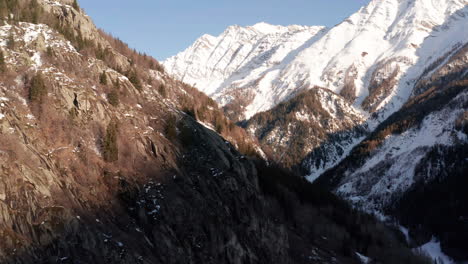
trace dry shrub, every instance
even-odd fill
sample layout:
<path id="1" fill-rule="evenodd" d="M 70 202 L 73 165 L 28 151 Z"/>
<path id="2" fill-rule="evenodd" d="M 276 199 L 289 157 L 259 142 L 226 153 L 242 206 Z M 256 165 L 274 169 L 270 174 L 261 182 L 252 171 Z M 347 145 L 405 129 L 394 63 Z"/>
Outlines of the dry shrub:
<path id="1" fill-rule="evenodd" d="M 4 134 L 0 134 L 0 160 L 5 158 L 8 160 L 8 164 L 18 163 L 23 164 L 27 166 L 32 169 L 36 168 L 40 165 L 37 161 L 37 159 L 31 157 L 31 150 L 26 148 L 21 142 L 21 139 L 18 138 L 16 134 L 11 134 L 8 133 Z"/>

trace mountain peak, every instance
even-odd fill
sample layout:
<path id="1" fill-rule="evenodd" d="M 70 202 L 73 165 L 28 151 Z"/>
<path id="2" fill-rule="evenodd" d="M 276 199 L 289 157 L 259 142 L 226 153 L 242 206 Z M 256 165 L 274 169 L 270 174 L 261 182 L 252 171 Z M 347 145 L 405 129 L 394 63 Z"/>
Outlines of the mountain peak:
<path id="1" fill-rule="evenodd" d="M 251 28 L 256 30 L 262 33 L 266 34 L 275 33 L 279 31 L 285 30 L 285 28 L 284 26 L 272 25 L 265 22 L 260 22 L 252 26 L 247 27 L 250 28 Z"/>
<path id="2" fill-rule="evenodd" d="M 214 37 L 207 35 L 202 36 L 191 47 L 175 56 L 167 59 L 164 64 L 168 71 L 181 80 L 198 88 L 208 94 L 214 94 L 223 81 L 225 79 L 232 74 L 243 76 L 253 68 L 260 66 L 265 67 L 280 63 L 293 50 L 298 48 L 324 28 L 294 25 L 288 26 L 273 25 L 263 22 L 250 26 L 242 27 L 238 25 L 229 26 L 220 36 Z"/>
<path id="3" fill-rule="evenodd" d="M 412 79 L 425 68 L 424 64 L 434 60 L 453 49 L 454 45 L 467 42 L 466 36 L 467 0 L 372 0 L 368 4 L 336 26 L 326 30 L 321 27 L 300 26 L 296 25 L 282 26 L 261 22 L 248 27 L 232 26 L 208 45 L 204 44 L 189 48 L 180 55 L 169 59 L 163 63 L 175 77 L 193 85 L 215 98 L 220 104 L 227 105 L 237 103 L 245 104 L 240 113 L 243 118 L 247 118 L 258 112 L 270 109 L 280 102 L 285 100 L 299 90 L 318 86 L 326 88 L 336 93 L 346 94 L 350 101 L 358 108 L 362 107 L 370 113 L 385 109 L 387 104 L 392 106 L 385 115 L 395 111 L 409 97 L 412 89 L 409 84 L 394 90 L 398 83 L 412 83 Z M 390 77 L 393 72 L 392 82 L 394 86 L 376 100 L 371 99 L 376 95 L 370 86 L 373 78 L 377 78 L 375 84 Z M 240 100 L 238 94 L 248 94 Z M 435 39 L 446 40 L 443 44 Z M 410 74 L 403 74 L 410 69 Z"/>

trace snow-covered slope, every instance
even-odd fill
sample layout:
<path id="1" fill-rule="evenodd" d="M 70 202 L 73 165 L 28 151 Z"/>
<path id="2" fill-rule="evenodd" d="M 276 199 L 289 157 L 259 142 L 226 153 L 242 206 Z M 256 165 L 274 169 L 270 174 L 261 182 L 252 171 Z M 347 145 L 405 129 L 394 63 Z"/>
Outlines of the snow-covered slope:
<path id="1" fill-rule="evenodd" d="M 163 62 L 167 71 L 179 79 L 196 87 L 224 104 L 228 103 L 233 100 L 232 90 L 248 86 L 259 86 L 259 77 L 274 69 L 280 69 L 285 67 L 284 61 L 290 61 L 296 56 L 297 50 L 307 45 L 307 41 L 323 32 L 324 27 L 312 27 L 292 25 L 287 27 L 270 25 L 265 23 L 259 23 L 250 27 L 231 26 L 218 37 L 205 35 L 198 39 L 191 47 L 175 56 L 170 58 Z M 264 93 L 269 93 L 269 87 L 264 87 Z M 255 112 L 250 112 L 247 116 L 252 116 Z"/>
<path id="2" fill-rule="evenodd" d="M 232 26 L 219 36 L 204 35 L 185 51 L 164 61 L 164 65 L 168 71 L 183 81 L 196 87 L 210 95 L 222 92 L 223 88 L 231 83 L 243 79 L 248 76 L 257 76 L 262 72 L 272 67 L 282 60 L 291 51 L 303 45 L 305 41 L 315 35 L 322 27 L 291 26 L 287 27 L 270 25 L 265 23 L 261 23 L 248 27 Z"/>
<path id="3" fill-rule="evenodd" d="M 240 118 L 249 118 L 256 113 L 270 109 L 299 90 L 311 88 L 316 85 L 327 88 L 346 97 L 358 107 L 362 106 L 368 111 L 373 112 L 386 107 L 389 108 L 384 117 L 400 107 L 410 95 L 415 81 L 428 65 L 450 51 L 459 43 L 466 43 L 468 36 L 468 13 L 466 0 L 374 0 L 334 28 L 292 26 L 288 27 L 273 26 L 263 23 L 244 28 L 236 26 L 230 27 L 218 37 L 204 35 L 185 51 L 165 61 L 166 70 L 181 80 L 194 85 L 214 98 L 223 105 L 242 104 Z"/>
<path id="4" fill-rule="evenodd" d="M 328 179 L 325 174 L 321 180 L 334 181 L 332 184 L 337 192 L 365 208 L 381 210 L 388 206 L 414 185 L 422 177 L 418 177 L 419 171 L 429 169 L 428 174 L 424 175 L 425 181 L 431 181 L 441 173 L 436 168 L 450 167 L 452 164 L 438 164 L 431 169 L 432 163 L 427 168 L 421 165 L 423 159 L 427 157 L 433 147 L 438 146 L 445 146 L 450 147 L 468 144 L 468 140 L 466 126 L 468 118 L 468 44 L 464 44 L 458 51 L 444 59 L 444 64 L 431 66 L 415 85 L 416 89 L 414 94 L 404 107 L 385 121 L 367 138 L 358 147 L 349 158 L 327 173 L 335 176 Z"/>
<path id="5" fill-rule="evenodd" d="M 342 184 L 337 188 L 337 192 L 342 196 L 371 211 L 375 209 L 380 210 L 387 206 L 409 189 L 418 179 L 418 168 L 433 146 L 451 146 L 463 143 L 468 143 L 467 135 L 456 129 L 456 122 L 462 118 L 465 112 L 463 107 L 468 101 L 468 89 L 451 101 L 448 106 L 425 117 L 421 124 L 400 134 L 389 135 L 375 152 L 365 163 L 342 180 Z M 426 181 L 430 181 L 439 174 L 434 167 L 427 176 Z M 449 166 L 449 164 L 440 164 L 436 166 Z"/>
<path id="6" fill-rule="evenodd" d="M 466 241 L 468 234 L 465 230 L 467 213 L 466 176 L 468 169 L 468 84 L 468 44 L 465 44 L 434 64 L 429 65 L 416 83 L 412 96 L 404 106 L 379 125 L 370 135 L 350 152 L 349 156 L 321 176 L 315 183 L 328 187 L 357 206 L 367 211 L 390 216 L 409 228 L 420 245 L 431 241 L 432 234 L 440 239 L 444 252 L 462 263 L 468 259 L 467 248 L 461 241 Z"/>

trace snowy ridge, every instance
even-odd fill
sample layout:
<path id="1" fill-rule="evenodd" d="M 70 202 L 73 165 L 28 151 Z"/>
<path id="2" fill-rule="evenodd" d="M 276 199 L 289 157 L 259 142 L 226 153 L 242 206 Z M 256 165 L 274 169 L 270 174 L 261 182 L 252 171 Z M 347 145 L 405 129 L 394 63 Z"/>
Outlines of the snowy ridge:
<path id="1" fill-rule="evenodd" d="M 439 58 L 452 49 L 455 45 L 466 43 L 468 39 L 468 13 L 466 0 L 374 0 L 334 28 L 292 26 L 288 27 L 274 26 L 262 23 L 249 27 L 231 26 L 220 37 L 204 36 L 183 52 L 165 61 L 163 66 L 176 77 L 195 86 L 214 98 L 224 106 L 232 101 L 232 90 L 241 89 L 251 91 L 254 95 L 244 110 L 246 119 L 258 112 L 268 110 L 301 89 L 309 89 L 316 85 L 327 88 L 339 94 L 345 85 L 346 73 L 350 67 L 355 67 L 354 86 L 355 104 L 358 108 L 369 94 L 369 87 L 378 64 L 393 64 L 385 69 L 398 69 L 395 85 L 389 88 L 388 95 L 375 102 L 375 110 L 384 109 L 383 119 L 400 107 L 410 95 L 415 81 L 422 73 L 426 65 Z M 381 79 L 389 72 L 382 71 L 379 75 Z"/>
<path id="2" fill-rule="evenodd" d="M 258 80 L 258 77 L 278 66 L 293 51 L 304 45 L 306 41 L 318 34 L 325 27 L 312 27 L 292 25 L 287 27 L 270 25 L 265 23 L 259 23 L 255 25 L 246 27 L 232 26 L 219 36 L 215 37 L 208 35 L 204 35 L 194 43 L 191 47 L 175 56 L 170 58 L 163 62 L 167 71 L 179 79 L 198 88 L 209 95 L 216 97 L 222 101 L 229 102 L 229 98 L 221 98 L 226 87 L 242 87 Z"/>

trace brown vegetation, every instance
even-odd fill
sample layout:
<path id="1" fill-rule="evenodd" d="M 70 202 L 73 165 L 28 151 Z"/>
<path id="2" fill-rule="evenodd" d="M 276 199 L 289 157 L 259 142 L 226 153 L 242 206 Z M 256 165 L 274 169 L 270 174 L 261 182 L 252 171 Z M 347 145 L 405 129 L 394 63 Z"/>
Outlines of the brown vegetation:
<path id="1" fill-rule="evenodd" d="M 352 131 L 357 128 L 359 121 L 358 117 L 343 112 L 340 108 L 336 114 L 342 120 L 337 123 L 327 111 L 322 107 L 321 96 L 322 88 L 316 87 L 315 88 L 301 92 L 289 100 L 279 104 L 271 110 L 259 113 L 252 117 L 245 125 L 246 129 L 254 132 L 256 137 L 265 145 L 269 146 L 275 153 L 275 159 L 286 167 L 290 168 L 300 164 L 305 157 L 314 148 L 319 146 L 323 143 L 334 133 L 347 130 Z M 309 117 L 310 120 L 300 120 L 297 116 L 298 113 L 302 113 Z M 336 100 L 330 97 L 338 95 L 327 94 L 326 100 Z M 322 91 L 326 93 L 331 93 L 327 91 Z"/>
<path id="2" fill-rule="evenodd" d="M 5 257 L 29 263 L 64 262 L 78 260 L 84 262 L 137 263 L 142 260 L 153 263 L 169 263 L 206 262 L 228 258 L 250 262 L 270 258 L 274 253 L 285 257 L 290 244 L 303 246 L 307 243 L 278 243 L 281 254 L 265 247 L 276 249 L 269 237 L 280 240 L 299 238 L 316 239 L 313 244 L 328 243 L 326 248 L 336 250 L 338 255 L 346 254 L 351 263 L 357 262 L 351 251 L 357 249 L 372 256 L 387 241 L 379 227 L 373 228 L 371 219 L 364 227 L 378 234 L 373 236 L 367 231 L 354 231 L 353 221 L 363 216 L 342 218 L 336 205 L 336 198 L 327 193 L 316 193 L 301 181 L 271 180 L 264 163 L 255 167 L 261 172 L 258 179 L 254 164 L 237 152 L 235 147 L 247 154 L 256 155 L 255 142 L 241 129 L 227 119 L 214 101 L 191 87 L 149 70 L 163 71 L 155 61 L 131 50 L 123 43 L 108 36 L 111 47 L 103 47 L 83 38 L 75 29 L 60 24 L 56 17 L 47 15 L 38 8 L 29 10 L 23 19 L 46 21 L 71 41 L 82 55 L 75 59 L 65 58 L 59 49 L 48 52 L 50 63 L 68 77 L 71 83 L 62 83 L 46 73 L 36 75 L 25 85 L 30 101 L 40 105 L 40 113 L 31 118 L 28 111 L 18 113 L 22 106 L 20 92 L 11 97 L 14 104 L 5 124 L 13 130 L 1 135 L 10 145 L 0 139 L 0 155 L 10 155 L 11 162 L 2 163 L 0 186 L 3 190 L 4 180 L 9 189 L 6 203 L 0 203 L 0 209 L 5 218 L 0 224 L 0 236 L 7 237 L 0 242 L 1 249 L 8 249 Z M 131 67 L 122 69 L 112 56 L 118 50 L 131 60 Z M 207 123 L 233 143 L 232 145 L 196 123 L 194 119 Z M 122 76 L 109 70 L 104 83 L 102 73 L 106 65 L 128 75 L 130 82 L 117 79 Z M 295 224 L 276 221 L 283 212 L 294 213 Z M 91 71 L 85 66 L 92 55 L 101 60 Z M 358 243 L 353 241 L 361 234 L 377 241 Z M 248 256 L 238 252 L 242 247 L 257 255 Z M 120 107 L 107 107 L 105 98 L 100 95 L 108 93 L 109 103 Z M 392 249 L 406 257 L 399 243 Z M 12 83 L 19 76 L 0 76 Z M 276 210 L 276 203 L 295 206 Z M 310 220 L 316 220 L 314 228 L 303 223 Z M 319 238 L 322 234 L 334 239 L 329 242 Z M 215 169 L 225 174 L 215 176 L 210 169 Z M 264 194 L 273 197 L 271 203 L 264 198 Z M 310 237 L 301 232 L 312 229 Z M 293 202 L 296 191 L 300 202 Z M 246 225 L 252 227 L 251 232 L 245 232 Z M 330 219 L 336 222 L 327 227 Z M 132 86 L 143 92 L 133 91 Z M 297 254 L 298 260 L 305 255 Z M 259 191 L 257 179 L 262 187 Z"/>

